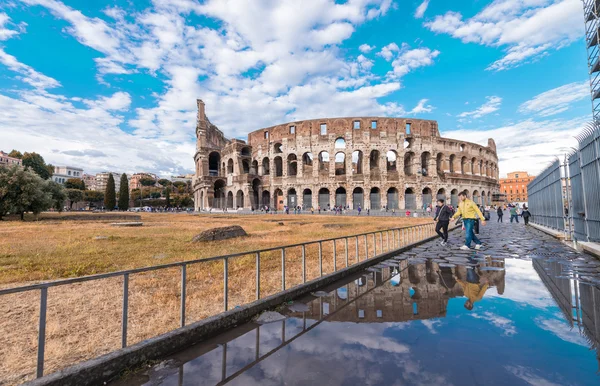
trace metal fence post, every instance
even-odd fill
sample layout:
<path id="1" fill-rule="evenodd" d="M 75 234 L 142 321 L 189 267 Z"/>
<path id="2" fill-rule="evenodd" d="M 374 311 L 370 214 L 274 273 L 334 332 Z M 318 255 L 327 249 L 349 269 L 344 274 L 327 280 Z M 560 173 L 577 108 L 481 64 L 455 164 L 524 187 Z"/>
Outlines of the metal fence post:
<path id="1" fill-rule="evenodd" d="M 323 275 L 322 258 L 322 242 L 319 241 L 319 261 L 320 273 L 320 277 L 324 276 Z"/>
<path id="2" fill-rule="evenodd" d="M 383 236 L 383 231 L 381 231 L 380 233 L 379 231 L 380 247 L 381 253 L 385 252 L 384 251 Z"/>
<path id="3" fill-rule="evenodd" d="M 349 264 L 349 260 L 348 243 L 348 239 L 346 236 L 345 241 L 345 254 L 346 266 L 347 268 Z"/>
<path id="4" fill-rule="evenodd" d="M 228 258 L 226 257 L 223 259 L 224 263 L 224 311 L 228 311 Z"/>
<path id="5" fill-rule="evenodd" d="M 40 302 L 39 323 L 38 342 L 37 365 L 37 372 L 36 376 L 39 378 L 43 376 L 44 366 L 45 353 L 46 323 L 47 301 L 47 287 L 43 287 L 40 291 Z"/>
<path id="6" fill-rule="evenodd" d="M 128 318 L 128 299 L 129 293 L 128 289 L 129 285 L 129 273 L 124 274 L 123 287 L 123 295 L 122 318 L 122 348 L 125 348 L 127 345 L 127 340 Z"/>
<path id="7" fill-rule="evenodd" d="M 302 275 L 303 283 L 307 282 L 306 281 L 306 246 L 304 243 L 302 246 Z"/>
<path id="8" fill-rule="evenodd" d="M 180 323 L 181 327 L 184 327 L 186 322 L 186 284 L 187 280 L 186 273 L 186 265 L 184 264 L 181 268 L 181 302 L 180 319 Z"/>
<path id="9" fill-rule="evenodd" d="M 285 283 L 285 248 L 282 248 L 281 251 L 281 255 L 282 273 L 282 288 L 283 292 L 286 288 Z"/>
<path id="10" fill-rule="evenodd" d="M 260 298 L 260 252 L 257 252 L 255 257 L 256 259 L 256 265 L 255 263 L 256 269 L 256 299 L 259 300 Z"/>
<path id="11" fill-rule="evenodd" d="M 377 250 L 376 237 L 374 232 L 372 235 L 373 236 L 374 250 L 374 255 L 373 255 L 374 257 L 377 256 Z"/>

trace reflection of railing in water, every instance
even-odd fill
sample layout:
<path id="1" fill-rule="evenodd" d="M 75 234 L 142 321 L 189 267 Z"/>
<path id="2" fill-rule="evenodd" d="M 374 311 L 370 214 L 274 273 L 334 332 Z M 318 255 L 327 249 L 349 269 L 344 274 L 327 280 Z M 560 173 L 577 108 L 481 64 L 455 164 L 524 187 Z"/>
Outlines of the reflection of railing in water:
<path id="1" fill-rule="evenodd" d="M 565 318 L 572 328 L 575 323 L 579 324 L 579 309 L 576 307 L 578 294 L 576 286 L 572 288 L 572 280 L 559 277 L 565 275 L 564 266 L 557 262 L 546 262 L 542 263 L 541 259 L 533 259 L 532 263 L 534 268 L 542 281 L 563 313 Z M 576 310 L 575 318 L 573 314 Z"/>

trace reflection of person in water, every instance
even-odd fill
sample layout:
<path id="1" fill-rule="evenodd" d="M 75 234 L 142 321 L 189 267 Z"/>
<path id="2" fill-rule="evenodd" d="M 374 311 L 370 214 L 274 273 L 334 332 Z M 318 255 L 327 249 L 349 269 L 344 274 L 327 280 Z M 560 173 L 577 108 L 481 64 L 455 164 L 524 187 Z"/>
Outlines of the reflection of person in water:
<path id="1" fill-rule="evenodd" d="M 489 286 L 489 279 L 482 275 L 480 276 L 476 271 L 476 267 L 467 267 L 467 280 L 465 281 L 458 279 L 455 275 L 455 280 L 460 284 L 463 289 L 464 295 L 467 299 L 465 302 L 464 307 L 468 310 L 472 310 L 475 302 L 480 301 L 483 297 Z"/>

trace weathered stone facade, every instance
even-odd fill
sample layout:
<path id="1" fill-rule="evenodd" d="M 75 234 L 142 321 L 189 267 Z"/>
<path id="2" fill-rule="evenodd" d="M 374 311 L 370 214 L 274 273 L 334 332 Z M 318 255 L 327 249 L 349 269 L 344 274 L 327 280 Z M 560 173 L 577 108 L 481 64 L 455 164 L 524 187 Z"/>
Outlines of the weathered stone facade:
<path id="1" fill-rule="evenodd" d="M 206 118 L 204 102 L 198 100 L 196 168 L 194 186 L 196 210 L 215 208 L 258 208 L 265 205 L 281 210 L 284 205 L 326 209 L 338 205 L 347 205 L 351 208 L 392 209 L 420 209 L 441 197 L 453 204 L 457 204 L 459 191 L 467 189 L 477 202 L 491 203 L 491 195 L 499 191 L 496 147 L 493 139 L 489 139 L 486 147 L 472 143 L 440 137 L 437 121 L 403 118 L 371 117 L 337 118 L 307 120 L 287 123 L 251 132 L 247 142 L 235 139 L 230 140 Z"/>

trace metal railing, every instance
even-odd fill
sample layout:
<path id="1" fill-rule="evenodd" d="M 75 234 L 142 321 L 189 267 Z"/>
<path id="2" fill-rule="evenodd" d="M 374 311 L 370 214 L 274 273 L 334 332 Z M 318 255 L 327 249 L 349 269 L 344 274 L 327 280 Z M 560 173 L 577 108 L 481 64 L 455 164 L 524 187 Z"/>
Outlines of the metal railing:
<path id="1" fill-rule="evenodd" d="M 374 258 L 379 254 L 390 252 L 435 235 L 433 223 L 401 228 L 395 228 L 347 236 L 319 240 L 258 250 L 237 253 L 213 257 L 154 266 L 54 281 L 0 290 L 0 296 L 31 291 L 40 291 L 40 298 L 36 377 L 42 377 L 44 373 L 45 347 L 46 341 L 46 318 L 48 303 L 48 288 L 118 277 L 122 277 L 121 347 L 127 347 L 129 312 L 129 283 L 131 275 L 173 268 L 179 268 L 181 273 L 180 286 L 180 327 L 184 327 L 186 322 L 187 272 L 189 266 L 218 261 L 223 262 L 223 311 L 229 311 L 229 263 L 233 260 L 244 256 L 255 255 L 256 290 L 255 299 L 259 300 L 261 296 L 261 255 L 269 252 L 280 251 L 281 261 L 281 291 L 292 288 L 297 286 L 286 287 L 286 251 L 295 248 L 301 248 L 302 284 L 310 280 L 307 276 L 307 246 L 318 245 L 319 278 L 323 276 L 323 244 L 332 242 L 333 272 L 337 272 L 337 247 L 340 242 L 344 249 L 345 268 Z M 349 264 L 350 248 L 354 249 L 355 264 Z M 364 253 L 362 261 L 359 246 L 362 242 L 364 249 Z M 354 240 L 354 246 L 349 245 Z M 374 251 L 370 257 L 370 250 Z M 161 308 L 157 303 L 156 307 Z"/>
<path id="2" fill-rule="evenodd" d="M 564 231 L 565 227 L 562 192 L 562 187 L 561 166 L 559 161 L 557 159 L 527 186 L 529 209 L 533 215 L 533 221 L 538 224 L 558 230 Z"/>

